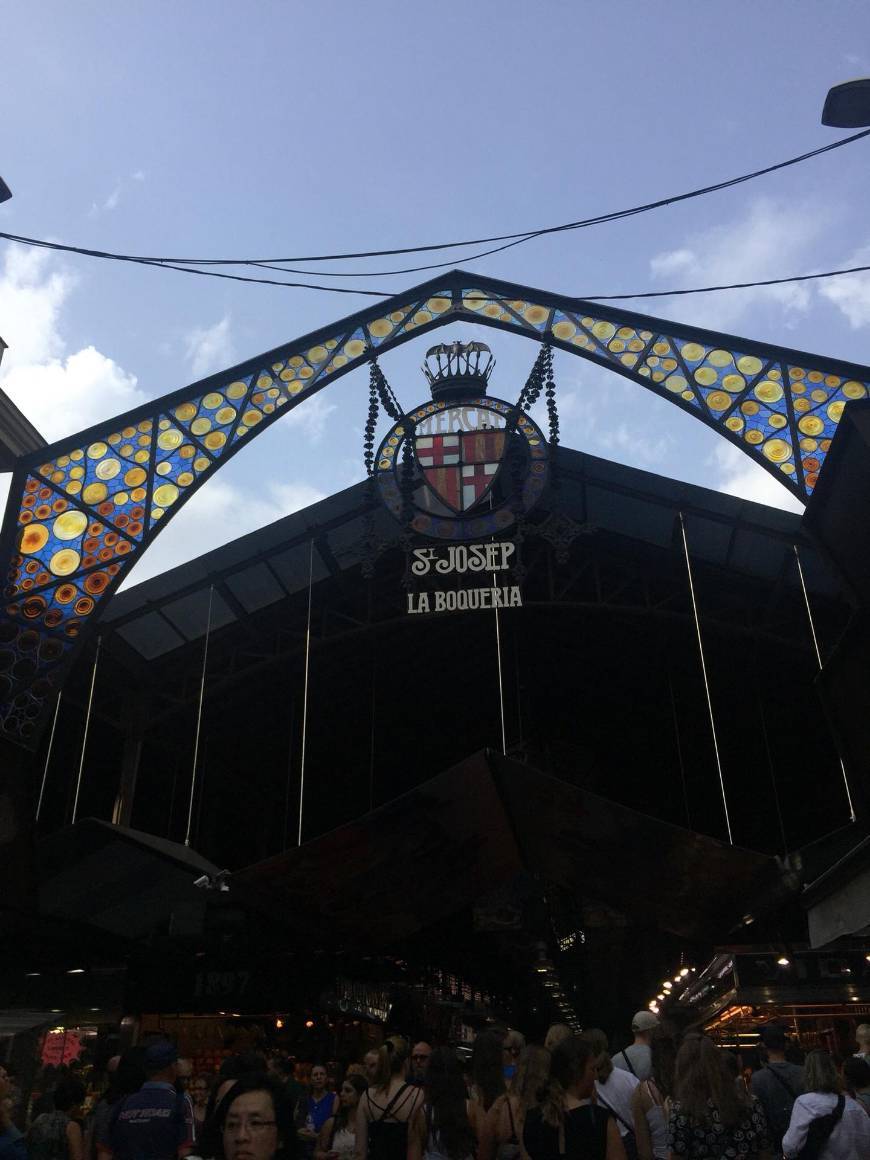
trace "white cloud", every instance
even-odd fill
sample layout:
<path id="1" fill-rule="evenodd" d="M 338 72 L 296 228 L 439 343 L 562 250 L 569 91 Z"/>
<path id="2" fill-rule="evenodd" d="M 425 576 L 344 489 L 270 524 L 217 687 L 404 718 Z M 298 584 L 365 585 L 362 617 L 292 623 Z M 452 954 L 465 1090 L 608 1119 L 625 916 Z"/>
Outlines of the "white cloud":
<path id="1" fill-rule="evenodd" d="M 828 225 L 831 213 L 816 206 L 783 203 L 762 199 L 755 202 L 743 217 L 726 225 L 717 226 L 686 239 L 683 245 L 655 256 L 650 261 L 651 274 L 666 289 L 695 285 L 721 285 L 811 272 L 807 267 L 807 257 L 812 243 Z M 807 310 L 812 299 L 808 284 L 794 283 L 784 285 L 718 292 L 707 295 L 691 295 L 674 299 L 672 311 L 682 319 L 721 330 L 728 330 L 762 304 L 775 305 L 782 309 L 788 323 Z"/>
<path id="2" fill-rule="evenodd" d="M 64 345 L 58 329 L 59 312 L 75 284 L 75 277 L 66 271 L 50 268 L 52 258 L 46 250 L 10 245 L 5 250 L 0 281 L 0 332 L 10 348 L 5 352 L 2 366 L 4 371 L 12 366 L 31 363 L 48 358 L 58 357 L 63 351 Z"/>
<path id="3" fill-rule="evenodd" d="M 799 513 L 803 513 L 804 505 L 771 474 L 752 460 L 737 447 L 723 441 L 713 452 L 712 465 L 718 473 L 718 479 L 711 481 L 710 485 L 721 491 L 743 499 Z"/>
<path id="4" fill-rule="evenodd" d="M 319 443 L 326 431 L 329 418 L 336 409 L 338 404 L 327 402 L 324 390 L 312 398 L 301 403 L 282 418 L 282 425 L 288 428 L 293 427 L 300 428 L 311 443 Z"/>
<path id="5" fill-rule="evenodd" d="M 870 325 L 870 272 L 845 275 L 821 282 L 818 289 L 821 295 L 836 305 L 847 318 L 852 328 L 856 329 Z M 870 264 L 870 244 L 858 250 L 847 260 L 837 267 L 846 268 Z"/>
<path id="6" fill-rule="evenodd" d="M 265 496 L 260 488 L 247 488 L 219 478 L 212 478 L 201 488 L 163 530 L 124 582 L 124 587 L 139 583 L 291 513 L 300 510 L 325 498 L 324 493 L 305 483 L 272 483 L 266 486 Z"/>
<path id="7" fill-rule="evenodd" d="M 76 282 L 74 278 L 62 269 L 52 268 L 52 257 L 43 251 L 25 250 L 12 246 L 7 249 L 0 278 L 0 317 L 9 349 L 4 357 L 0 385 L 49 442 L 144 402 L 145 396 L 137 386 L 137 379 L 91 345 L 69 354 L 60 327 L 60 312 Z"/>
<path id="8" fill-rule="evenodd" d="M 620 461 L 643 467 L 661 466 L 673 451 L 675 444 L 674 437 L 667 431 L 655 437 L 646 434 L 637 425 L 631 426 L 621 421 L 615 429 L 602 432 L 599 438 L 600 445 Z"/>
<path id="9" fill-rule="evenodd" d="M 61 360 L 55 359 L 45 363 L 19 366 L 11 370 L 0 385 L 49 442 L 84 428 L 107 417 L 127 410 L 145 401 L 145 395 L 138 389 L 137 379 L 91 345 Z"/>
<path id="10" fill-rule="evenodd" d="M 186 336 L 186 354 L 191 366 L 191 371 L 195 379 L 199 379 L 233 364 L 235 360 L 234 348 L 230 335 L 230 316 L 226 315 L 210 327 L 196 328 Z"/>

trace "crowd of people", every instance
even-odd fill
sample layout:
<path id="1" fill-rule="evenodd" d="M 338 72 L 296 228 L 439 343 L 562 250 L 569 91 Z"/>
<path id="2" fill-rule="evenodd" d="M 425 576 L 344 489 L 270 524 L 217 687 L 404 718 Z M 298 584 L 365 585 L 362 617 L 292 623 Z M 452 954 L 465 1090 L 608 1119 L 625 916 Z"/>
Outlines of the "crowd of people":
<path id="1" fill-rule="evenodd" d="M 596 1028 L 576 1034 L 563 1024 L 551 1026 L 542 1045 L 528 1043 L 516 1029 L 489 1028 L 477 1035 L 470 1057 L 461 1058 L 455 1049 L 393 1036 L 347 1067 L 340 1081 L 319 1063 L 311 1067 L 306 1086 L 297 1080 L 293 1062 L 277 1054 L 246 1053 L 227 1057 L 216 1076 L 195 1075 L 168 1040 L 130 1050 L 113 1061 L 108 1089 L 86 1118 L 80 1113 L 85 1091 L 75 1076 L 64 1076 L 36 1107 L 26 1134 L 11 1123 L 9 1081 L 0 1068 L 0 1160 L 352 1160 L 728 1160 L 749 1157 L 794 1160 L 870 1160 L 870 1024 L 858 1028 L 857 1052 L 839 1064 L 825 1050 L 813 1050 L 798 1062 L 783 1026 L 772 1023 L 761 1028 L 757 1068 L 743 1068 L 741 1058 L 694 1030 L 678 1036 L 649 1012 L 638 1012 L 631 1023 L 635 1041 L 611 1057 L 606 1035 Z"/>

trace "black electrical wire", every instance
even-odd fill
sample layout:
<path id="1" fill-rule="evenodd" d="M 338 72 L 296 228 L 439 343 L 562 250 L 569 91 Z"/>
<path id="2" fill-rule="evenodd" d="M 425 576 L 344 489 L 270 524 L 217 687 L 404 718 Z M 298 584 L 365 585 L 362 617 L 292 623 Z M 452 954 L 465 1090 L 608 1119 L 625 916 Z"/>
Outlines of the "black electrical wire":
<path id="1" fill-rule="evenodd" d="M 145 264 L 165 265 L 169 267 L 235 265 L 272 266 L 278 263 L 327 262 L 462 248 L 493 243 L 507 243 L 495 249 L 464 257 L 463 261 L 471 261 L 545 235 L 584 228 L 636 215 L 735 186 L 776 171 L 792 166 L 842 147 L 870 135 L 870 128 L 781 162 L 729 179 L 665 198 L 624 209 L 554 226 L 526 230 L 516 233 L 441 243 L 386 249 L 284 258 L 211 259 L 171 258 L 115 254 L 73 246 L 61 246 L 1 233 L 1 237 L 27 244 L 47 246 L 94 257 L 106 257 Z M 361 276 L 376 277 L 416 272 L 452 264 L 447 262 L 428 266 L 409 267 L 399 270 L 333 276 Z M 286 273 L 315 273 L 311 271 L 296 271 L 288 269 Z M 317 288 L 297 284 L 302 288 Z"/>
<path id="2" fill-rule="evenodd" d="M 683 289 L 612 295 L 597 295 L 583 296 L 584 300 L 601 301 L 614 301 L 641 298 L 653 298 L 708 293 L 730 290 L 751 288 L 802 282 L 870 271 L 870 266 L 865 265 L 824 272 L 770 279 Z"/>
<path id="3" fill-rule="evenodd" d="M 381 298 L 393 297 L 393 292 L 389 291 L 285 281 L 201 269 L 159 260 L 91 250 L 15 235 L 0 231 L 0 237 L 16 243 L 63 252 L 73 252 L 81 255 L 138 264 L 192 274 L 258 284 L 323 291 L 331 293 L 356 294 Z M 753 288 L 823 279 L 870 271 L 870 264 L 828 271 L 770 279 L 667 290 L 635 292 L 612 295 L 590 294 L 565 297 L 574 302 L 597 301 L 617 301 L 644 298 L 657 298 Z M 508 302 L 514 299 L 481 293 L 480 300 L 491 302 Z M 465 300 L 476 300 L 467 296 Z"/>

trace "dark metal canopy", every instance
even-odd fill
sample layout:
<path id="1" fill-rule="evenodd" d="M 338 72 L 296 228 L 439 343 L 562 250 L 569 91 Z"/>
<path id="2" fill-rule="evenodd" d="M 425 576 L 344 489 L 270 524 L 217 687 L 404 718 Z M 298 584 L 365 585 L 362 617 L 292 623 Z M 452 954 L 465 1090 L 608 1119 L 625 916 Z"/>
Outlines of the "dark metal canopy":
<path id="1" fill-rule="evenodd" d="M 15 470 L 0 545 L 0 566 L 7 578 L 0 627 L 0 729 L 12 742 L 32 747 L 38 739 L 53 694 L 77 647 L 93 630 L 110 595 L 158 532 L 215 471 L 283 414 L 345 374 L 406 341 L 461 319 L 500 328 L 591 360 L 664 397 L 728 438 L 804 501 L 812 494 L 845 406 L 869 394 L 870 368 L 661 319 L 455 270 L 209 378 L 23 457 Z"/>

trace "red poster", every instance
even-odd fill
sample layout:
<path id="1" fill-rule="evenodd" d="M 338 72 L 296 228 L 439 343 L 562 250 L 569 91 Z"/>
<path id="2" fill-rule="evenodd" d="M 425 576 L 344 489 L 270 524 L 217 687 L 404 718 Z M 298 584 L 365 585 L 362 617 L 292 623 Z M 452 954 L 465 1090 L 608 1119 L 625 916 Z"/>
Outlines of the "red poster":
<path id="1" fill-rule="evenodd" d="M 41 1056 L 42 1065 L 55 1065 L 66 1064 L 73 1060 L 78 1059 L 82 1050 L 82 1046 L 78 1032 L 70 1030 L 62 1031 L 57 1030 L 46 1033 L 43 1042 Z"/>

